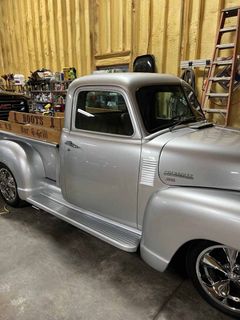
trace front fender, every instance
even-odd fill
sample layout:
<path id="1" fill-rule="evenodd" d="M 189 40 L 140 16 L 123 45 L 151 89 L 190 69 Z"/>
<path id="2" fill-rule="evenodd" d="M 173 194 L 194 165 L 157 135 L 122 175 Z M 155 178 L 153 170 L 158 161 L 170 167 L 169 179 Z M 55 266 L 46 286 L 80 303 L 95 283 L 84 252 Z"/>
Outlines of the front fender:
<path id="1" fill-rule="evenodd" d="M 0 140 L 0 162 L 6 165 L 10 169 L 14 176 L 17 183 L 18 189 L 19 197 L 24 200 L 35 190 L 40 189 L 40 181 L 45 175 L 44 170 L 43 163 L 39 154 L 32 146 L 26 143 L 22 142 L 16 142 L 8 140 Z"/>
<path id="2" fill-rule="evenodd" d="M 184 244 L 192 240 L 200 239 L 204 239 L 222 243 L 240 250 L 239 233 L 240 235 L 240 194 L 239 192 L 210 189 L 183 187 L 172 187 L 155 193 L 149 202 L 145 214 L 143 226 L 143 235 L 141 243 L 141 254 L 143 259 L 151 266 L 160 271 L 164 271 L 176 251 Z"/>

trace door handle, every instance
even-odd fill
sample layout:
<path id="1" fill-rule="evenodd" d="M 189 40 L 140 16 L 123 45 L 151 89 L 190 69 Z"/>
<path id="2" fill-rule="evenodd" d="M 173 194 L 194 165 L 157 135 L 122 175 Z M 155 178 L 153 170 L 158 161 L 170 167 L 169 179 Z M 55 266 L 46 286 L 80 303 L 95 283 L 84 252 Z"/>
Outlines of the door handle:
<path id="1" fill-rule="evenodd" d="M 75 144 L 71 141 L 66 141 L 65 144 L 66 145 L 73 148 L 81 148 L 79 146 Z"/>

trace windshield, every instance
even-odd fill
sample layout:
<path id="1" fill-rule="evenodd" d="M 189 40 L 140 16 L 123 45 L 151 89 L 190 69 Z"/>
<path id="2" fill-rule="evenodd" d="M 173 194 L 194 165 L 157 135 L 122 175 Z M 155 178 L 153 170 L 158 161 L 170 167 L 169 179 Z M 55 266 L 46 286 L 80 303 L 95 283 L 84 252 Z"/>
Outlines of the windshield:
<path id="1" fill-rule="evenodd" d="M 137 101 L 139 105 L 140 110 L 143 122 L 146 129 L 149 133 L 153 133 L 158 131 L 162 129 L 170 127 L 176 123 L 181 122 L 193 122 L 205 119 L 200 107 L 199 110 L 199 104 L 196 104 L 196 106 L 188 100 L 188 95 L 185 93 L 180 85 L 155 85 L 153 86 L 143 87 L 139 89 L 136 93 Z"/>

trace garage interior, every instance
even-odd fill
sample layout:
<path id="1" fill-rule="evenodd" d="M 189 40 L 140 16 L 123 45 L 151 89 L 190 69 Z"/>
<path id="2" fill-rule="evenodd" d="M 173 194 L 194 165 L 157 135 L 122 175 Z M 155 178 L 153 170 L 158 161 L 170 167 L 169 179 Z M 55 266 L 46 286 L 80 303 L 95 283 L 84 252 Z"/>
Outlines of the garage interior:
<path id="1" fill-rule="evenodd" d="M 1 92 L 6 92 L 12 96 L 16 93 L 28 100 L 29 110 L 56 117 L 56 129 L 46 142 L 59 143 L 61 130 L 64 125 L 64 112 L 68 87 L 74 79 L 91 74 L 133 71 L 139 57 L 153 59 L 154 73 L 165 73 L 184 78 L 193 88 L 209 121 L 224 127 L 240 130 L 240 39 L 234 45 L 231 30 L 225 35 L 224 41 L 233 45 L 221 50 L 220 60 L 228 63 L 216 76 L 212 61 L 217 59 L 216 46 L 221 46 L 219 39 L 219 30 L 231 26 L 222 15 L 226 8 L 239 8 L 239 0 L 35 0 L 0 0 L 0 105 L 6 103 L 6 99 L 2 102 Z M 148 266 L 140 257 L 139 252 L 133 253 L 124 252 L 49 214 L 32 206 L 13 208 L 0 201 L 0 320 L 62 320 L 72 319 L 102 320 L 107 318 L 111 320 L 133 319 L 146 320 L 173 320 L 181 318 L 185 320 L 222 320 L 231 318 L 210 306 L 200 297 L 187 277 L 172 263 L 166 272 L 160 273 Z M 0 108 L 0 130 L 10 131 L 23 125 L 17 107 L 11 102 L 12 111 Z M 217 95 L 210 101 L 214 76 L 228 79 L 217 84 Z M 36 139 L 44 139 L 44 134 L 31 130 L 24 135 Z M 3 127 L 3 122 L 8 120 L 13 125 Z M 36 125 L 36 119 L 27 122 L 30 126 Z M 230 80 L 232 70 L 229 65 L 234 69 L 234 79 Z M 226 24 L 220 24 L 221 17 Z M 232 81 L 230 88 L 227 81 Z"/>

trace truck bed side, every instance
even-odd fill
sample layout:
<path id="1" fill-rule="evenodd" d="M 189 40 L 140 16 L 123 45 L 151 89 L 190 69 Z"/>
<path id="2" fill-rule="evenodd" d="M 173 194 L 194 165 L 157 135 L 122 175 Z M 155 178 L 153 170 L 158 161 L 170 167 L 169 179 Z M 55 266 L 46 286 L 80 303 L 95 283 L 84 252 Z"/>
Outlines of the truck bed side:
<path id="1" fill-rule="evenodd" d="M 4 131 L 0 131 L 0 141 L 2 140 L 6 140 L 15 142 L 21 145 L 22 148 L 24 148 L 24 144 L 29 145 L 39 154 L 42 161 L 45 173 L 45 177 L 58 182 L 59 170 L 59 158 L 58 145 L 53 143 L 50 143 L 21 136 L 13 133 L 9 133 Z"/>

